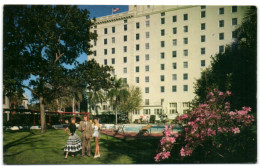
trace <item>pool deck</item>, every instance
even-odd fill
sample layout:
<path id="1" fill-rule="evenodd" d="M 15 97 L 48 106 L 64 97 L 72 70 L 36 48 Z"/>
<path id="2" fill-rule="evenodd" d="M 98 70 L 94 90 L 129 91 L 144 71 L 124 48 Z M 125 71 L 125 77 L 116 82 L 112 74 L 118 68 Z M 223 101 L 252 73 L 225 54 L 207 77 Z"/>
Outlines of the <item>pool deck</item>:
<path id="1" fill-rule="evenodd" d="M 161 138 L 163 135 L 163 133 L 155 133 L 147 134 L 147 133 L 139 135 L 138 133 L 132 132 L 116 132 L 112 129 L 102 129 L 101 132 L 102 134 L 110 136 L 121 139 L 135 138 L 136 139 L 146 139 Z"/>

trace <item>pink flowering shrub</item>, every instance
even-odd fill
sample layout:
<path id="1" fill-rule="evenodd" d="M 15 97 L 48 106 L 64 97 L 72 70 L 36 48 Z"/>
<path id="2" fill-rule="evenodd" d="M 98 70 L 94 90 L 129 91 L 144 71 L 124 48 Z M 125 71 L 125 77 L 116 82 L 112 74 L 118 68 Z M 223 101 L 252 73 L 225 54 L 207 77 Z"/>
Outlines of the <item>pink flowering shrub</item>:
<path id="1" fill-rule="evenodd" d="M 166 159 L 173 155 L 175 155 L 171 157 L 185 157 L 193 155 L 193 152 L 199 149 L 203 149 L 207 153 L 216 152 L 225 144 L 227 140 L 232 141 L 232 139 L 237 139 L 236 136 L 239 135 L 242 130 L 250 126 L 254 120 L 254 116 L 250 115 L 251 109 L 250 107 L 244 107 L 240 110 L 231 110 L 230 105 L 226 98 L 232 94 L 228 91 L 224 93 L 217 90 L 215 90 L 207 95 L 207 100 L 204 104 L 200 104 L 187 114 L 184 114 L 177 117 L 175 123 L 182 125 L 183 131 L 177 134 L 172 131 L 173 126 L 165 126 L 164 135 L 160 141 L 160 145 L 159 152 L 154 159 L 158 162 L 162 160 Z M 239 143 L 237 142 L 231 142 L 234 144 Z M 218 155 L 223 156 L 219 152 Z M 173 154 L 171 153 L 176 152 Z"/>

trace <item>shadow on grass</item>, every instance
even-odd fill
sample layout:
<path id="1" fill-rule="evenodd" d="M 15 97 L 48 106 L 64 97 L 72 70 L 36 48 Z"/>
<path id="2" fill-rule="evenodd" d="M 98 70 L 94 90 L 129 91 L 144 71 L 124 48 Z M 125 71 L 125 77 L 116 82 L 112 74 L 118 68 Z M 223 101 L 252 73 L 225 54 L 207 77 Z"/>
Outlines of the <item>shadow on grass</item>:
<path id="1" fill-rule="evenodd" d="M 144 137 L 145 138 L 138 139 L 134 138 L 130 139 L 125 139 L 121 140 L 117 138 L 111 138 L 107 141 L 106 139 L 101 139 L 102 143 L 103 141 L 102 147 L 107 150 L 110 155 L 105 155 L 107 156 L 102 157 L 101 161 L 105 161 L 107 163 L 113 163 L 113 161 L 119 161 L 121 157 L 126 156 L 130 157 L 132 161 L 132 163 L 140 164 L 155 163 L 154 160 L 154 156 L 155 156 L 159 141 L 159 138 L 150 138 L 148 139 Z"/>

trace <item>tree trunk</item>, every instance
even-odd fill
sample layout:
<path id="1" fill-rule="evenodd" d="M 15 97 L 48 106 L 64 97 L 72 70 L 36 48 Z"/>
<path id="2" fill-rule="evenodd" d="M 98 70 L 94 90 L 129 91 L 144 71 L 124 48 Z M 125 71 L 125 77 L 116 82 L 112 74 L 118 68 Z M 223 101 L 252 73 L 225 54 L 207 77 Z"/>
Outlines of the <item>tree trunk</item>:
<path id="1" fill-rule="evenodd" d="M 60 111 L 61 107 L 60 109 L 59 99 L 56 99 L 57 107 L 57 111 Z"/>
<path id="2" fill-rule="evenodd" d="M 74 108 L 75 104 L 74 105 L 75 101 L 75 97 L 73 95 L 72 104 L 72 111 L 74 114 L 75 110 L 75 106 Z"/>
<path id="3" fill-rule="evenodd" d="M 117 107 L 115 110 L 116 122 L 116 126 L 117 124 Z"/>
<path id="4" fill-rule="evenodd" d="M 80 109 L 80 100 L 78 103 L 78 111 L 81 112 Z"/>
<path id="5" fill-rule="evenodd" d="M 47 132 L 46 131 L 46 124 L 45 113 L 43 101 L 43 97 L 42 96 L 38 99 L 40 99 L 40 112 L 41 126 L 41 133 Z"/>

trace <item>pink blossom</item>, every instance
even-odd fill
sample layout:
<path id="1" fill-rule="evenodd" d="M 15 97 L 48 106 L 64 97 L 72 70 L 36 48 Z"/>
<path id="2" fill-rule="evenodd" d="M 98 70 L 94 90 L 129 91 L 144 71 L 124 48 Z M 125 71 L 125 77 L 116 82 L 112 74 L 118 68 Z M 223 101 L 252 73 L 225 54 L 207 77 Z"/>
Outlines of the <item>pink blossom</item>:
<path id="1" fill-rule="evenodd" d="M 231 92 L 230 91 L 226 91 L 227 96 L 230 96 L 231 94 Z"/>
<path id="2" fill-rule="evenodd" d="M 241 111 L 243 110 L 239 111 L 238 110 L 238 115 L 242 115 L 242 116 L 247 114 L 247 111 Z"/>
<path id="3" fill-rule="evenodd" d="M 169 158 L 170 154 L 170 152 L 168 150 L 167 152 L 163 152 L 162 155 L 162 159 L 164 159 Z"/>
<path id="4" fill-rule="evenodd" d="M 159 153 L 154 157 L 155 161 L 157 161 L 158 162 L 162 153 Z"/>
<path id="5" fill-rule="evenodd" d="M 168 129 L 164 131 L 166 137 L 167 137 L 171 135 L 171 130 Z"/>
<path id="6" fill-rule="evenodd" d="M 166 140 L 164 136 L 160 141 L 161 145 L 164 145 L 166 142 Z"/>
<path id="7" fill-rule="evenodd" d="M 233 130 L 234 134 L 240 133 L 240 129 L 238 128 L 236 128 Z"/>
<path id="8" fill-rule="evenodd" d="M 180 149 L 180 154 L 181 156 L 185 156 L 185 152 L 183 146 L 181 150 Z"/>
<path id="9" fill-rule="evenodd" d="M 221 95 L 225 95 L 224 94 L 223 92 L 219 92 L 220 97 Z"/>
<path id="10" fill-rule="evenodd" d="M 221 144 L 219 144 L 218 147 L 219 148 L 223 145 Z"/>
<path id="11" fill-rule="evenodd" d="M 236 113 L 232 111 L 228 114 L 231 116 L 235 115 Z"/>

